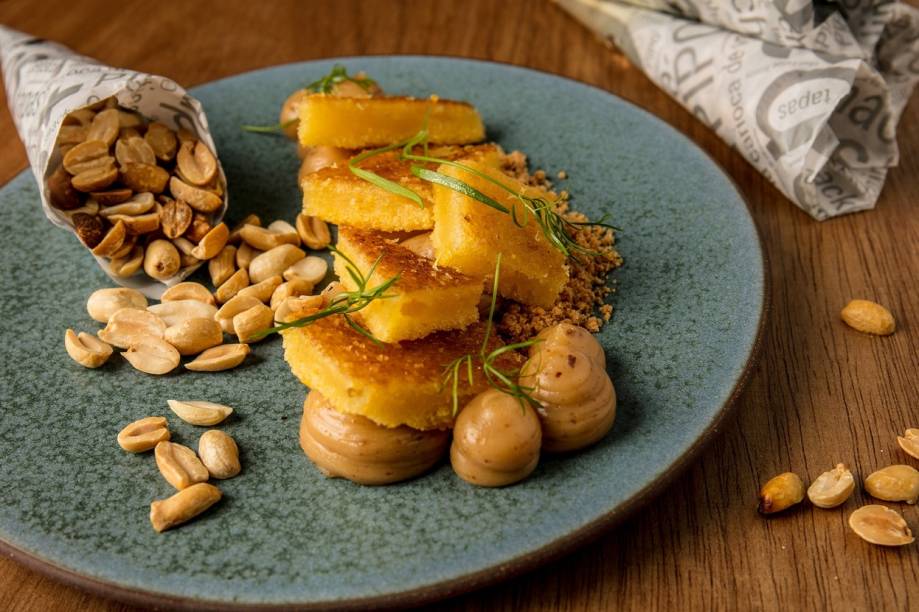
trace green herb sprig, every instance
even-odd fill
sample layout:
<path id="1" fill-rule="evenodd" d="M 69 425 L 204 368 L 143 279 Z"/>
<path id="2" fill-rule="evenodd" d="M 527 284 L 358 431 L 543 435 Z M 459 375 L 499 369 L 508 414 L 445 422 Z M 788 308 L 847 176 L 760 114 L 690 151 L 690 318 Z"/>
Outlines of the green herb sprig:
<path id="1" fill-rule="evenodd" d="M 345 82 L 353 82 L 369 93 L 376 85 L 376 81 L 368 77 L 358 78 L 349 75 L 346 68 L 344 66 L 336 64 L 328 74 L 313 82 L 306 86 L 307 89 L 315 93 L 331 93 L 335 86 Z"/>
<path id="2" fill-rule="evenodd" d="M 376 85 L 376 81 L 368 77 L 358 78 L 349 75 L 346 68 L 341 65 L 335 65 L 329 73 L 306 86 L 305 89 L 315 93 L 331 93 L 335 86 L 344 82 L 353 82 L 369 93 Z M 292 119 L 285 122 L 272 125 L 241 125 L 242 130 L 250 133 L 271 134 L 280 134 L 288 127 L 296 123 L 298 119 Z"/>
<path id="3" fill-rule="evenodd" d="M 497 178 L 465 164 L 428 155 L 428 135 L 426 114 L 423 127 L 412 137 L 402 142 L 366 151 L 349 160 L 349 170 L 357 176 L 384 190 L 409 199 L 423 208 L 425 203 L 418 194 L 400 184 L 360 167 L 361 163 L 372 157 L 395 150 L 400 150 L 399 160 L 413 162 L 409 168 L 413 175 L 425 181 L 443 186 L 474 199 L 494 209 L 511 216 L 516 226 L 524 228 L 532 217 L 549 243 L 567 258 L 576 253 L 599 255 L 597 251 L 584 247 L 573 238 L 573 232 L 581 226 L 598 226 L 618 230 L 615 226 L 606 223 L 604 218 L 596 222 L 578 222 L 567 219 L 557 211 L 553 203 L 541 197 L 534 197 L 516 190 Z M 419 165 L 425 163 L 442 164 L 461 169 L 497 186 L 512 196 L 521 206 L 507 207 L 464 181 Z M 421 155 L 414 153 L 419 145 L 423 150 Z"/>
<path id="4" fill-rule="evenodd" d="M 299 120 L 295 119 L 292 119 L 285 122 L 272 125 L 242 125 L 241 129 L 250 133 L 273 134 L 280 134 L 287 128 L 295 124 Z"/>
<path id="5" fill-rule="evenodd" d="M 303 327 L 330 316 L 342 315 L 350 327 L 379 345 L 383 344 L 371 332 L 355 321 L 351 315 L 365 308 L 377 300 L 395 297 L 395 295 L 385 293 L 400 279 L 400 273 L 373 287 L 369 287 L 369 281 L 382 259 L 382 255 L 377 258 L 366 274 L 362 273 L 356 263 L 335 247 L 329 246 L 329 250 L 335 253 L 346 262 L 346 270 L 357 287 L 353 290 L 341 292 L 332 297 L 328 306 L 308 316 L 289 322 L 280 324 L 257 334 L 259 338 L 288 329 Z"/>
<path id="6" fill-rule="evenodd" d="M 492 330 L 497 298 L 500 273 L 501 257 L 500 252 L 497 257 L 490 305 L 483 342 L 477 355 L 465 354 L 455 359 L 445 366 L 443 375 L 442 388 L 451 388 L 453 417 L 459 413 L 459 382 L 464 369 L 469 387 L 474 384 L 474 361 L 480 362 L 487 384 L 501 392 L 516 398 L 524 409 L 528 403 L 536 408 L 539 404 L 531 395 L 535 388 L 521 385 L 514 380 L 520 375 L 520 369 L 504 370 L 498 364 L 498 359 L 506 353 L 527 348 L 541 342 L 541 338 L 534 338 L 526 341 L 505 345 L 488 352 L 488 346 Z"/>

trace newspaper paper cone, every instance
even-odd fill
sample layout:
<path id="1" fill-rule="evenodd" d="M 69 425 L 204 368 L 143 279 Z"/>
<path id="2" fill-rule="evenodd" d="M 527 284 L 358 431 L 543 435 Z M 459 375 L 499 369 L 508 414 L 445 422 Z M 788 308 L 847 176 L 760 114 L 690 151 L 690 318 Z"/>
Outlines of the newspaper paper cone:
<path id="1" fill-rule="evenodd" d="M 779 0 L 749 3 L 740 8 L 696 0 L 675 3 L 658 0 L 555 0 L 602 37 L 610 39 L 656 83 L 736 149 L 798 206 L 819 220 L 874 207 L 889 169 L 898 162 L 895 128 L 919 76 L 919 11 L 899 3 L 859 3 L 842 15 L 831 5 L 803 1 L 790 4 Z"/>
<path id="2" fill-rule="evenodd" d="M 62 160 L 55 144 L 65 117 L 70 112 L 113 96 L 121 107 L 135 111 L 152 121 L 157 121 L 177 130 L 184 127 L 217 154 L 201 104 L 173 81 L 167 78 L 103 65 L 92 59 L 77 54 L 61 45 L 35 38 L 0 25 L 0 55 L 9 108 L 26 149 L 31 168 L 38 184 L 44 213 L 51 222 L 74 231 L 68 217 L 50 204 L 46 179 Z M 158 298 L 166 288 L 179 282 L 197 269 L 197 265 L 184 268 L 174 277 L 162 283 L 141 273 L 124 279 L 113 274 L 104 258 L 96 257 L 97 262 L 116 283 L 138 289 L 153 298 Z M 218 223 L 226 210 L 227 198 L 225 194 L 222 207 L 213 214 L 213 223 Z M 219 180 L 226 194 L 226 177 L 218 161 Z"/>

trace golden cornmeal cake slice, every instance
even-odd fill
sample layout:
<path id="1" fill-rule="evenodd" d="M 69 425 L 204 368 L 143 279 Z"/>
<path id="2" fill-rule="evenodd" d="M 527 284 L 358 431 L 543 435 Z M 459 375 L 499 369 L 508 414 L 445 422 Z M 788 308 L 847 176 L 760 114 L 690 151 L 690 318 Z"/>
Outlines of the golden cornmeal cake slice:
<path id="1" fill-rule="evenodd" d="M 353 174 L 346 163 L 327 167 L 304 176 L 301 182 L 304 214 L 318 217 L 330 223 L 384 231 L 408 231 L 430 229 L 434 226 L 432 184 L 413 175 L 410 170 L 411 162 L 399 160 L 399 152 L 393 151 L 371 157 L 360 163 L 360 167 L 412 190 L 422 198 L 424 207 L 403 196 L 389 192 Z M 492 167 L 500 167 L 503 153 L 496 144 L 431 147 L 428 153 L 441 159 L 452 160 L 469 157 Z M 433 164 L 420 164 L 433 169 Z"/>
<path id="2" fill-rule="evenodd" d="M 434 227 L 432 239 L 438 265 L 448 266 L 471 276 L 487 276 L 493 274 L 498 253 L 502 254 L 499 294 L 523 303 L 547 307 L 554 303 L 569 277 L 564 255 L 550 244 L 535 221 L 520 202 L 509 193 L 486 179 L 466 170 L 445 165 L 438 167 L 439 172 L 461 180 L 506 207 L 517 211 L 517 218 L 523 227 L 515 223 L 512 215 L 502 212 L 454 190 L 434 184 Z M 459 160 L 462 164 L 496 179 L 514 191 L 553 200 L 555 196 L 539 188 L 526 186 L 496 169 L 472 160 Z M 521 221 L 529 216 L 527 223 Z"/>
<path id="3" fill-rule="evenodd" d="M 403 141 L 413 136 L 423 127 L 426 115 L 430 144 L 467 144 L 482 141 L 485 136 L 484 125 L 475 107 L 466 102 L 440 99 L 436 96 L 425 98 L 382 96 L 367 98 L 354 98 L 312 93 L 300 104 L 298 138 L 302 146 L 330 146 L 353 149 L 372 148 Z"/>
<path id="4" fill-rule="evenodd" d="M 282 332 L 286 359 L 293 373 L 302 383 L 324 395 L 335 408 L 345 413 L 361 415 L 387 427 L 407 426 L 422 430 L 450 428 L 453 424 L 451 387 L 444 385 L 444 370 L 452 361 L 465 354 L 477 355 L 484 339 L 485 323 L 476 323 L 460 331 L 437 332 L 422 339 L 392 344 L 378 344 L 351 328 L 341 315 L 318 320 L 307 327 L 289 329 Z M 473 384 L 469 386 L 464 368 L 459 378 L 458 393 L 460 408 L 488 386 L 477 360 L 473 372 Z M 504 370 L 519 369 L 524 360 L 517 352 L 506 352 L 499 357 L 498 366 Z M 501 340 L 490 334 L 489 351 L 501 346 Z"/>
<path id="5" fill-rule="evenodd" d="M 339 226 L 337 249 L 355 263 L 358 270 L 365 276 L 379 257 L 379 262 L 368 282 L 368 288 L 373 288 L 398 275 L 399 279 L 385 293 L 391 297 L 375 301 L 355 315 L 378 340 L 389 343 L 424 337 L 434 331 L 464 328 L 479 319 L 478 305 L 483 289 L 482 279 L 470 277 L 444 266 L 438 266 L 378 232 Z M 348 263 L 336 252 L 334 268 L 344 287 L 350 291 L 358 287 L 347 270 Z"/>

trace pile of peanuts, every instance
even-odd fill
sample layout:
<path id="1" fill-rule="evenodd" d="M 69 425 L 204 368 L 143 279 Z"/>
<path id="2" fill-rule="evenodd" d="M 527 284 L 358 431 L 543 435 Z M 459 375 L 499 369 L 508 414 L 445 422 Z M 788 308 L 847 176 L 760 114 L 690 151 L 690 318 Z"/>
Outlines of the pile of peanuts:
<path id="1" fill-rule="evenodd" d="M 93 319 L 106 325 L 97 335 L 66 329 L 65 348 L 74 361 L 88 368 L 98 368 L 107 362 L 115 347 L 126 350 L 121 354 L 135 368 L 148 374 L 162 375 L 176 370 L 184 356 L 195 358 L 185 364 L 187 370 L 210 372 L 228 370 L 241 364 L 250 351 L 249 344 L 261 340 L 275 322 L 285 322 L 304 316 L 327 305 L 337 289 L 337 283 L 331 283 L 322 293 L 314 295 L 313 290 L 327 275 L 328 265 L 322 258 L 307 255 L 301 247 L 302 242 L 312 249 L 325 248 L 331 242 L 328 227 L 323 221 L 300 214 L 294 227 L 283 221 L 275 221 L 264 229 L 258 216 L 250 215 L 231 232 L 227 231 L 224 243 L 207 265 L 214 291 L 197 282 L 181 282 L 165 290 L 159 304 L 149 305 L 146 297 L 137 290 L 126 288 L 108 288 L 95 291 L 87 300 L 87 311 Z M 224 333 L 236 335 L 237 343 L 224 344 Z"/>
<path id="2" fill-rule="evenodd" d="M 227 240 L 227 226 L 215 223 L 224 206 L 226 186 L 214 153 L 192 133 L 183 129 L 176 131 L 161 123 L 148 121 L 138 113 L 119 107 L 113 97 L 74 111 L 65 118 L 55 143 L 62 160 L 46 179 L 50 204 L 72 224 L 78 237 L 95 256 L 108 258 L 110 271 L 118 277 L 130 277 L 142 270 L 150 277 L 163 281 L 216 255 Z"/>
<path id="3" fill-rule="evenodd" d="M 172 436 L 165 417 L 153 416 L 137 420 L 124 427 L 117 436 L 118 445 L 129 453 L 141 453 L 153 450 L 157 466 L 163 478 L 179 492 L 168 498 L 151 502 L 150 521 L 156 531 L 161 532 L 181 524 L 202 513 L 221 499 L 222 494 L 219 488 L 207 482 L 211 478 L 223 480 L 234 477 L 241 472 L 238 446 L 233 438 L 221 430 L 209 429 L 199 437 L 197 454 L 189 447 L 170 441 Z M 232 407 L 205 401 L 186 401 L 168 400 L 169 407 L 180 419 L 193 425 L 210 427 L 223 422 L 233 411 Z"/>

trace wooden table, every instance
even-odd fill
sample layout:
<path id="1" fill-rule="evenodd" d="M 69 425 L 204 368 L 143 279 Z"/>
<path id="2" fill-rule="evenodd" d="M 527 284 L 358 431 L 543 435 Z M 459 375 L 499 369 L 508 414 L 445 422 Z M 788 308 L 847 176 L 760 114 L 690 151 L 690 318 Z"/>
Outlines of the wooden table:
<path id="1" fill-rule="evenodd" d="M 862 476 L 891 463 L 919 464 L 899 451 L 894 437 L 908 426 L 919 427 L 919 103 L 915 98 L 900 124 L 901 165 L 891 172 L 876 210 L 817 224 L 788 201 L 735 152 L 655 86 L 617 52 L 608 49 L 560 9 L 545 2 L 470 0 L 449 1 L 189 2 L 87 1 L 83 2 L 10 0 L 0 4 L 1 23 L 60 42 L 109 64 L 166 75 L 188 86 L 275 64 L 333 56 L 408 53 L 468 56 L 524 65 L 598 85 L 649 110 L 689 136 L 720 163 L 741 187 L 759 226 L 770 264 L 772 309 L 760 364 L 723 432 L 690 469 L 637 516 L 590 545 L 538 571 L 446 603 L 446 609 L 771 609 L 919 609 L 919 543 L 896 551 L 869 546 L 846 528 L 846 516 L 869 498 L 859 490 L 841 512 L 804 508 L 767 521 L 753 509 L 759 484 L 786 469 L 812 477 L 842 461 Z M 61 584 L 0 558 L 0 610 L 128 610 L 125 606 Z M 866 337 L 847 328 L 838 320 L 841 307 L 852 297 L 872 298 L 888 306 L 899 320 L 899 331 L 887 338 Z M 0 185 L 26 168 L 26 158 L 6 109 L 0 116 Z M 919 507 L 895 504 L 915 531 L 919 533 Z"/>

